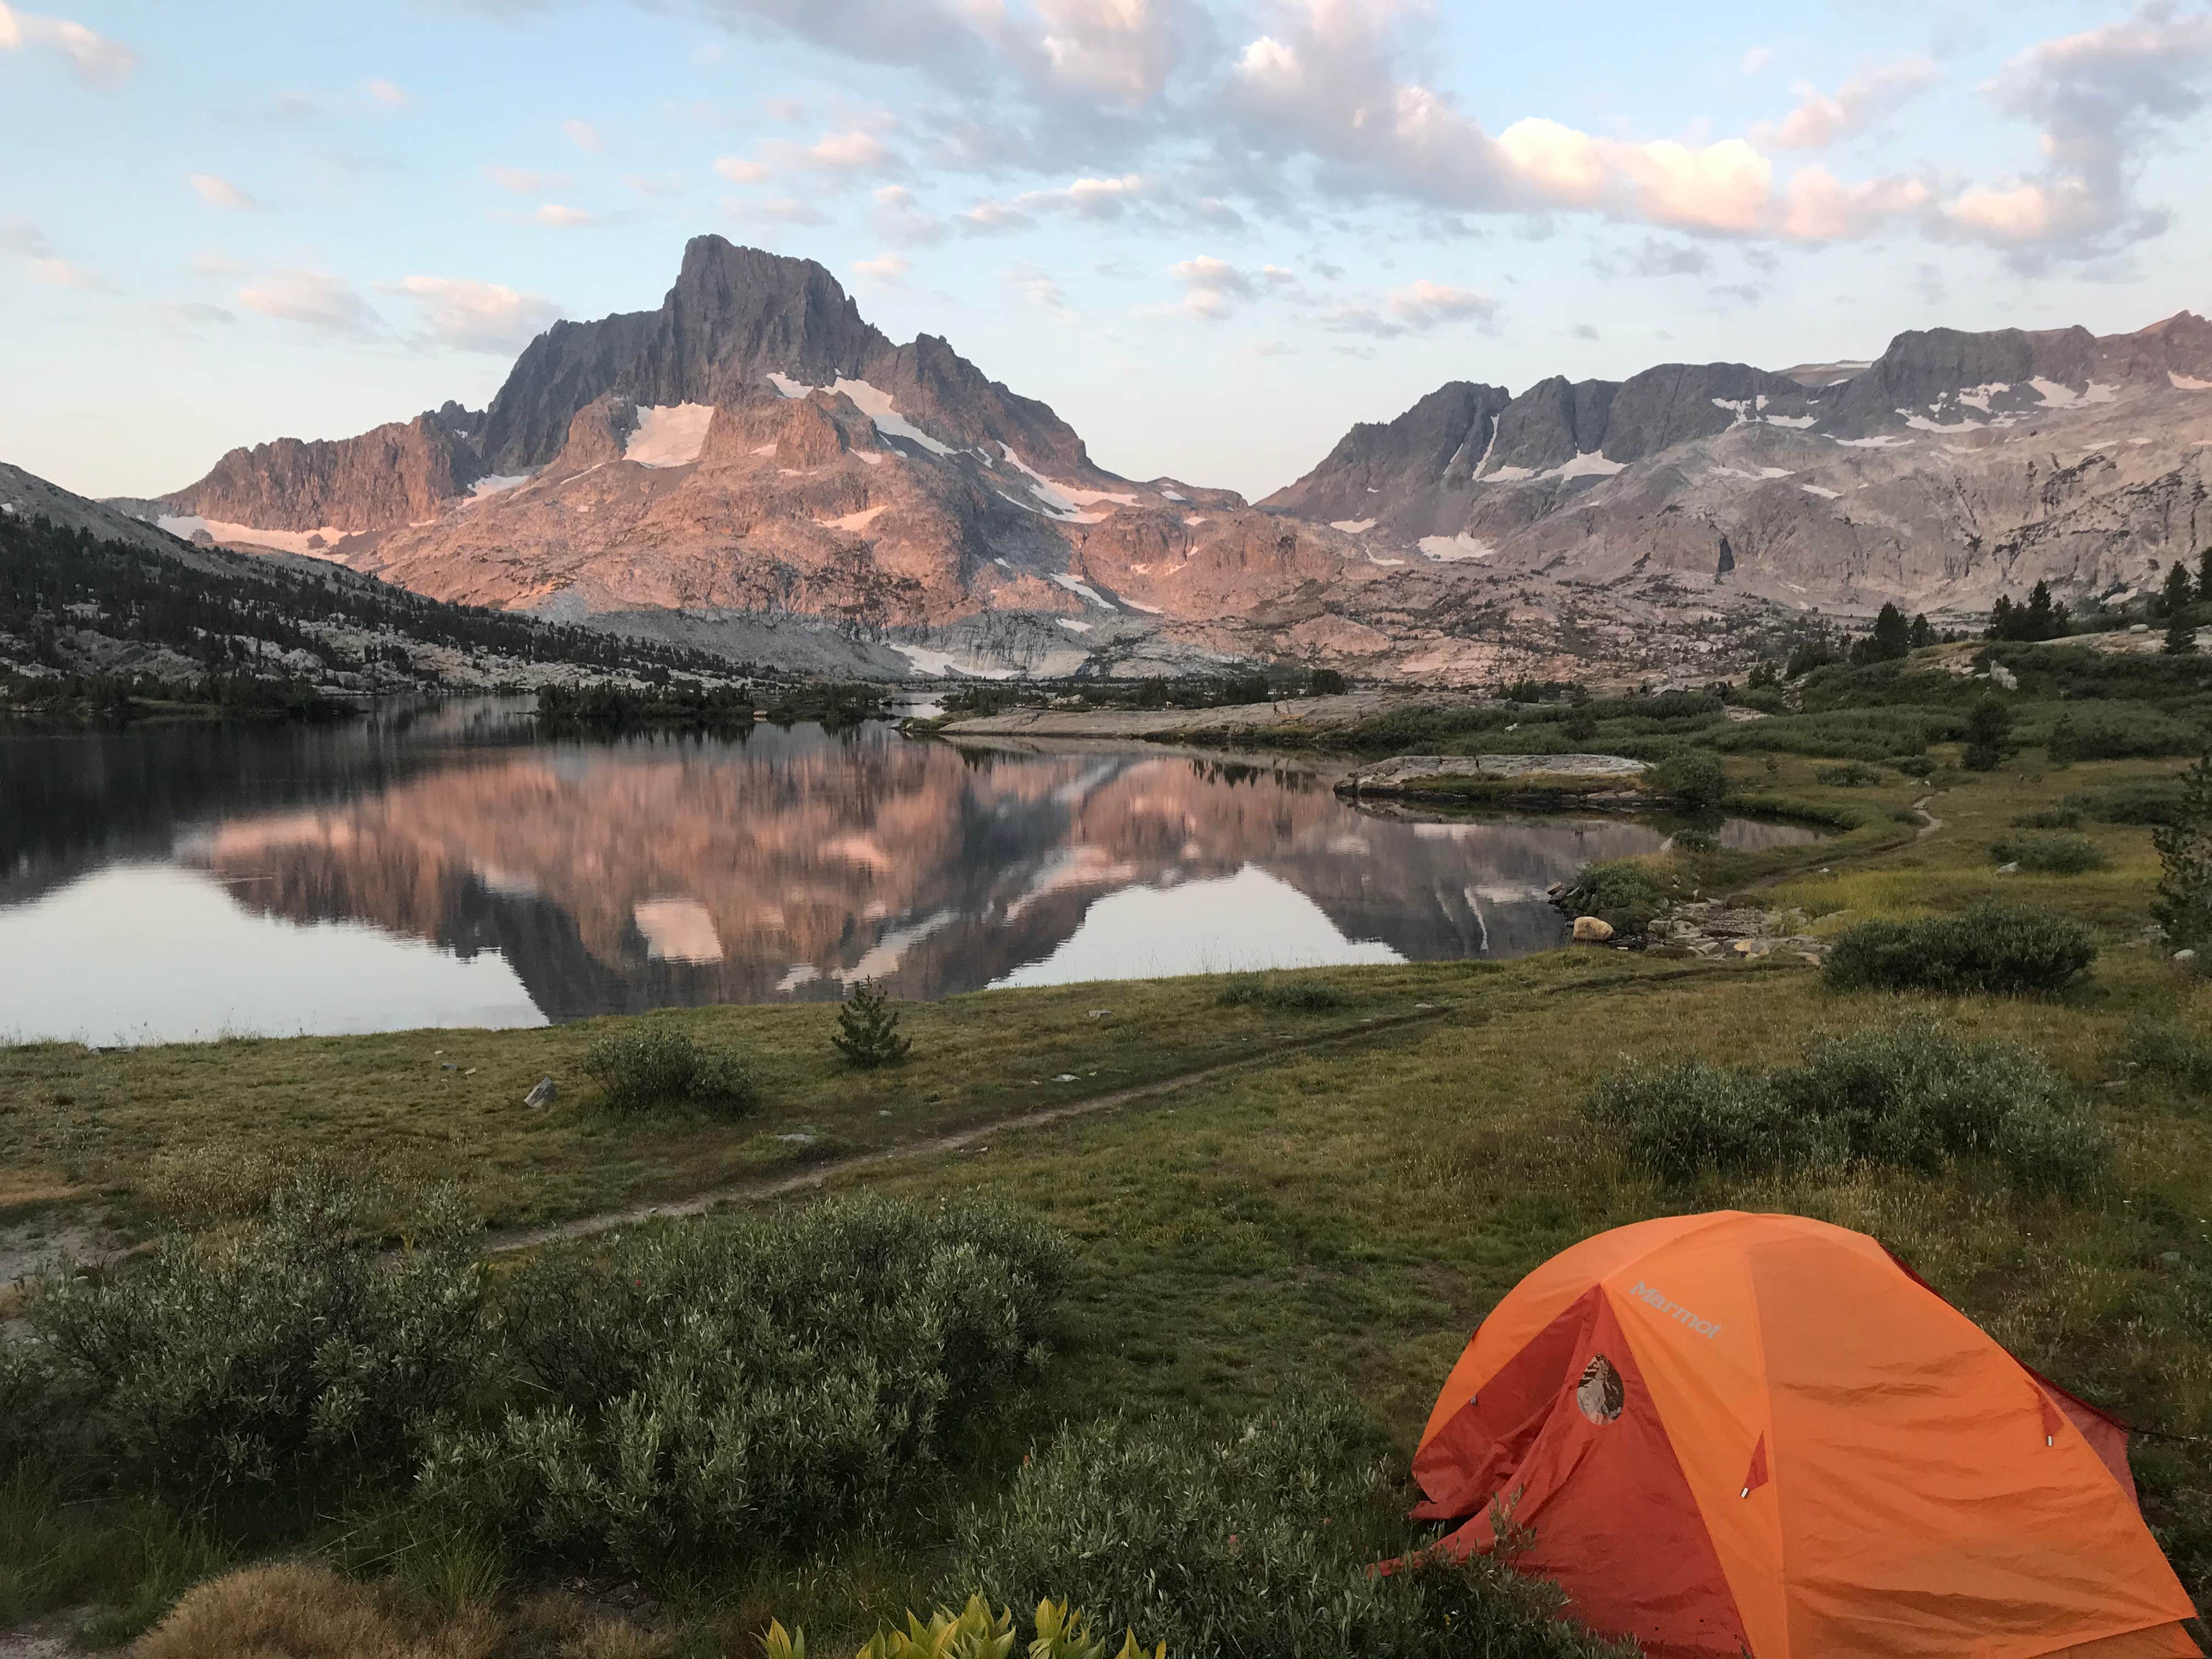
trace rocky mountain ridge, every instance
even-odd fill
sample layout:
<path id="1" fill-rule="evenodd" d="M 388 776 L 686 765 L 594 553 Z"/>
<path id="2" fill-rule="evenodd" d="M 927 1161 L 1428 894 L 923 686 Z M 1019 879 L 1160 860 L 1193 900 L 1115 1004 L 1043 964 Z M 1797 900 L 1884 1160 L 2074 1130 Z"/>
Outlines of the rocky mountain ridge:
<path id="1" fill-rule="evenodd" d="M 278 441 L 228 453 L 205 480 L 137 509 L 187 538 L 328 557 L 436 597 L 752 647 L 775 617 L 818 617 L 922 673 L 1168 673 L 1237 657 L 1289 656 L 1374 674 L 1465 681 L 1589 666 L 1688 672 L 1728 654 L 1723 637 L 1785 609 L 1966 608 L 2045 575 L 2069 592 L 2119 592 L 2212 526 L 2201 509 L 2212 326 L 2188 313 L 2138 334 L 2100 339 L 2084 331 L 1907 333 L 1871 363 L 1660 365 L 1620 381 L 1547 380 L 1523 391 L 1455 380 L 1392 422 L 1355 426 L 1316 469 L 1255 507 L 1231 492 L 1107 473 L 1056 412 L 989 378 L 939 337 L 889 341 L 819 264 L 696 237 L 659 309 L 554 325 L 530 345 L 481 416 L 454 404 L 339 442 Z M 2061 424 L 2091 447 L 2057 456 L 2044 440 Z"/>
<path id="2" fill-rule="evenodd" d="M 2212 322 L 2186 312 L 2136 333 L 2100 338 L 2085 331 L 1908 331 L 1871 363 L 1813 365 L 1775 374 L 1740 364 L 1664 365 L 1620 382 L 1547 380 L 1513 398 L 1500 387 L 1454 380 L 1390 422 L 1355 426 L 1316 469 L 1261 504 L 1340 529 L 1373 547 L 1632 592 L 1643 580 L 1684 580 L 1792 607 L 1867 611 L 1893 599 L 1925 609 L 1972 611 L 2043 579 L 2070 595 L 2113 598 L 2153 584 L 2167 564 L 2212 542 L 2205 455 L 2212 420 Z"/>

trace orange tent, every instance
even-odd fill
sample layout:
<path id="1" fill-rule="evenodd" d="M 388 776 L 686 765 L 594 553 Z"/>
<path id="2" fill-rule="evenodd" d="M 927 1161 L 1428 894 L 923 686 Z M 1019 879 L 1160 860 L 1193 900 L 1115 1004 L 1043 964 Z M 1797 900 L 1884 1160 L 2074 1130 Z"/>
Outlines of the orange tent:
<path id="1" fill-rule="evenodd" d="M 2195 1610 L 2137 1512 L 2122 1426 L 2026 1369 L 1870 1237 L 1800 1217 L 1723 1212 L 1650 1221 L 1601 1234 L 1562 1253 L 1525 1278 L 1483 1322 L 1445 1383 L 1413 1462 L 1424 1518 L 1465 1521 L 1442 1545 L 1460 1555 L 1492 1548 L 1499 1521 L 1529 1540 L 1516 1564 L 1559 1582 L 1579 1622 L 1668 1659 L 2024 1658 L 2157 1659 L 2200 1653 L 2181 1626 Z"/>

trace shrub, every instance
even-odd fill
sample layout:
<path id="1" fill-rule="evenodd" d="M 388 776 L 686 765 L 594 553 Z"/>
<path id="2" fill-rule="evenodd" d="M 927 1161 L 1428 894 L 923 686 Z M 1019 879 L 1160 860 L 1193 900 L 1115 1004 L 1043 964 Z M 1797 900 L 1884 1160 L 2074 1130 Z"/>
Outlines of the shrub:
<path id="1" fill-rule="evenodd" d="M 1967 769 L 1985 772 L 1996 770 L 2005 757 L 2013 716 L 2010 710 L 1994 699 L 1984 699 L 1974 708 L 1969 717 L 1962 763 Z"/>
<path id="2" fill-rule="evenodd" d="M 1984 903 L 1962 915 L 1910 921 L 1869 921 L 1838 934 L 1827 956 L 1823 975 L 1830 988 L 1923 990 L 1948 994 L 2011 994 L 2056 992 L 2087 969 L 2096 956 L 2096 946 L 2085 927 L 2064 917 Z"/>
<path id="3" fill-rule="evenodd" d="M 2129 1027 L 2113 1058 L 2131 1063 L 2186 1092 L 2200 1094 L 2212 1093 L 2212 1037 L 2178 1021 L 2140 1021 Z"/>
<path id="4" fill-rule="evenodd" d="M 500 1645 L 502 1632 L 495 1620 L 481 1609 L 465 1609 L 424 1640 L 410 1639 L 380 1608 L 371 1591 L 322 1567 L 301 1562 L 252 1567 L 202 1583 L 188 1592 L 162 1621 L 133 1646 L 137 1659 L 483 1659 Z"/>
<path id="5" fill-rule="evenodd" d="M 604 1102 L 616 1109 L 629 1112 L 671 1106 L 695 1106 L 732 1115 L 751 1109 L 759 1103 L 759 1088 L 746 1068 L 733 1056 L 708 1049 L 681 1028 L 656 1019 L 632 1022 L 596 1036 L 586 1051 L 582 1069 L 599 1085 Z"/>
<path id="6" fill-rule="evenodd" d="M 1067 1275 L 1067 1248 L 1042 1226 L 995 1208 L 863 1201 L 822 1204 L 784 1215 L 702 1218 L 623 1238 L 591 1255 L 532 1261 L 519 1271 L 501 1310 L 500 1328 L 526 1369 L 530 1401 L 490 1428 L 443 1434 L 425 1465 L 422 1489 L 441 1513 L 550 1551 L 603 1553 L 632 1572 L 654 1572 L 815 1536 L 881 1511 L 901 1478 L 927 1461 L 1034 1352 Z"/>
<path id="7" fill-rule="evenodd" d="M 1903 757 L 1893 763 L 1899 771 L 1915 779 L 1926 779 L 1936 770 L 1936 763 L 1932 758 L 1925 755 Z"/>
<path id="8" fill-rule="evenodd" d="M 2035 873 L 2077 874 L 2108 867 L 2110 860 L 2102 847 L 2079 835 L 2030 835 L 2005 837 L 1992 844 L 1989 854 L 1993 863 L 2018 865 L 2021 870 Z"/>
<path id="9" fill-rule="evenodd" d="M 1641 933 L 1673 899 L 1673 891 L 1650 866 L 1634 860 L 1596 862 L 1584 867 L 1562 896 L 1562 903 L 1576 915 L 1597 915 L 1621 933 Z"/>
<path id="10" fill-rule="evenodd" d="M 1685 1182 L 1709 1170 L 1723 1173 L 1863 1161 L 1933 1172 L 1955 1159 L 1990 1161 L 2014 1184 L 2028 1190 L 2080 1191 L 2109 1156 L 2106 1136 L 2082 1111 L 2072 1088 L 2032 1051 L 2006 1042 L 1967 1043 L 1932 1022 L 1911 1020 L 1814 1042 L 1800 1065 L 1771 1072 L 1684 1060 L 1629 1062 L 1602 1079 L 1583 1104 L 1593 1121 L 1621 1132 L 1628 1156 L 1667 1180 Z"/>
<path id="11" fill-rule="evenodd" d="M 1693 811 L 1705 811 L 1718 805 L 1729 796 L 1732 787 L 1723 764 L 1716 756 L 1705 750 L 1691 750 L 1662 761 L 1650 775 L 1654 787 Z"/>
<path id="12" fill-rule="evenodd" d="M 860 1650 L 856 1659 L 1006 1659 L 1016 1645 L 1015 1625 L 1010 1610 L 1003 1608 L 995 1617 L 979 1595 L 971 1595 L 960 1613 L 939 1607 L 927 1623 L 909 1612 L 905 1630 L 882 1630 Z M 1164 1644 L 1149 1651 L 1139 1645 L 1133 1632 L 1126 1632 L 1117 1655 L 1109 1637 L 1092 1634 L 1089 1613 L 1047 1599 L 1038 1601 L 1032 1620 L 1033 1638 L 1022 1650 L 1032 1659 L 1165 1659 Z M 787 1631 L 774 1620 L 762 1642 L 763 1659 L 806 1659 L 804 1632 Z"/>
<path id="13" fill-rule="evenodd" d="M 489 1357 L 480 1316 L 480 1272 L 465 1248 L 468 1228 L 453 1201 L 442 1198 L 406 1250 L 396 1254 L 355 1235 L 352 1196 L 326 1176 L 309 1174 L 272 1194 L 266 1218 L 223 1237 L 166 1239 L 143 1268 L 116 1277 L 56 1277 L 29 1284 L 26 1314 L 37 1340 L 11 1384 L 20 1395 L 35 1394 L 49 1432 L 68 1438 L 48 1451 L 84 1450 L 121 1480 L 191 1499 L 238 1488 L 276 1488 L 307 1480 L 390 1478 L 410 1465 L 416 1449 L 483 1376 Z"/>
<path id="14" fill-rule="evenodd" d="M 1454 1564 L 1423 1556 L 1388 1577 L 1372 1572 L 1372 1562 L 1417 1549 L 1421 1535 L 1398 1516 L 1405 1501 L 1385 1467 L 1363 1449 L 1369 1436 L 1355 1412 L 1338 1401 L 1299 1399 L 1223 1432 L 1204 1419 L 1109 1420 L 1067 1430 L 1021 1468 L 1001 1500 L 970 1512 L 957 1526 L 947 1585 L 979 1588 L 992 1605 L 1028 1606 L 1048 1595 L 1064 1594 L 1113 1628 L 1135 1626 L 1175 1655 L 1246 1659 L 1338 1659 L 1346 1655 L 1553 1659 L 1626 1654 L 1557 1618 L 1558 1590 L 1487 1555 Z"/>
<path id="15" fill-rule="evenodd" d="M 2097 822 L 2112 824 L 2154 827 L 2179 825 L 2182 821 L 2185 809 L 2183 790 L 2177 782 L 2140 781 L 2115 787 L 2100 793 L 2069 794 L 2064 804 L 2084 811 Z"/>
<path id="16" fill-rule="evenodd" d="M 2180 808 L 2173 822 L 2154 830 L 2152 841 L 2161 861 L 2161 875 L 2153 914 L 2175 945 L 2199 949 L 2212 941 L 2212 750 L 2209 750 L 2182 778 Z"/>
<path id="17" fill-rule="evenodd" d="M 832 1038 L 834 1046 L 855 1068 L 872 1069 L 904 1063 L 912 1048 L 911 1039 L 897 1035 L 899 1015 L 873 981 L 863 980 L 852 984 L 837 1015 L 839 1030 Z"/>
<path id="18" fill-rule="evenodd" d="M 1884 775 L 1879 769 L 1857 763 L 1848 763 L 1816 770 L 1814 780 L 1820 785 L 1836 787 L 1864 787 L 1881 784 L 1884 780 Z"/>
<path id="19" fill-rule="evenodd" d="M 1218 1000 L 1222 1006 L 1261 1006 L 1288 1012 L 1324 1012 L 1342 1007 L 1346 1000 L 1342 993 L 1326 981 L 1316 978 L 1249 973 L 1234 975 L 1221 988 Z"/>
<path id="20" fill-rule="evenodd" d="M 1708 1168 L 1726 1172 L 1814 1162 L 1839 1152 L 1817 1125 L 1793 1115 L 1770 1078 L 1753 1070 L 1714 1066 L 1694 1060 L 1630 1060 L 1604 1079 L 1585 1102 L 1585 1112 L 1595 1121 L 1620 1133 L 1623 1150 L 1633 1161 L 1666 1179 L 1686 1182 Z"/>
<path id="21" fill-rule="evenodd" d="M 2013 828 L 2035 830 L 2074 830 L 2079 828 L 2082 821 L 2081 811 L 2074 806 L 2045 810 L 2017 816 L 2010 821 Z"/>

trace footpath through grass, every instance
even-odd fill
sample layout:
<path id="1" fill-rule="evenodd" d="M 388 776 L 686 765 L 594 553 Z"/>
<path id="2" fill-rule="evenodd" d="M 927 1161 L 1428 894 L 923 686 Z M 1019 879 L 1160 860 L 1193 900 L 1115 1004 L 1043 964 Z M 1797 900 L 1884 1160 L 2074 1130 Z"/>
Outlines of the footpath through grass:
<path id="1" fill-rule="evenodd" d="M 373 1173 L 457 1180 L 473 1213 L 498 1224 L 554 1221 L 931 1135 L 1419 1011 L 1434 1018 L 1227 1073 L 1109 1111 L 854 1171 L 832 1190 L 995 1199 L 1074 1241 L 1071 1286 L 1044 1370 L 948 1458 L 925 1497 L 866 1535 L 661 1593 L 655 1616 L 695 1652 L 739 1652 L 770 1616 L 809 1618 L 824 1650 L 941 1571 L 948 1504 L 1006 1478 L 1065 1425 L 1184 1407 L 1219 1420 L 1340 1386 L 1381 1440 L 1407 1452 L 1468 1332 L 1522 1274 L 1580 1237 L 1652 1215 L 1730 1206 L 1805 1213 L 1875 1234 L 2028 1364 L 2121 1416 L 2185 1435 L 2212 1431 L 2212 988 L 2141 939 L 2156 866 L 2142 826 L 2103 823 L 2078 804 L 2171 775 L 2171 761 L 2110 761 L 2054 769 L 2031 750 L 1992 775 L 1960 773 L 1943 750 L 1933 781 L 1875 766 L 1875 781 L 1822 784 L 1820 759 L 1733 757 L 1736 781 L 1765 794 L 1852 812 L 1860 827 L 1815 848 L 1680 854 L 1653 866 L 1671 888 L 1805 909 L 1820 933 L 1869 919 L 1954 912 L 1990 897 L 2078 918 L 2102 948 L 2087 980 L 2050 1000 L 1836 994 L 1798 962 L 1690 963 L 1584 949 L 1503 965 L 1446 964 L 1300 973 L 1301 994 L 1261 998 L 1204 978 L 979 994 L 903 1012 L 913 1062 L 869 1074 L 836 1063 L 830 1008 L 701 1010 L 653 1016 L 744 1054 L 766 1102 L 749 1118 L 617 1117 L 595 1103 L 579 1065 L 594 1028 L 226 1043 L 97 1054 L 59 1045 L 0 1051 L 0 1223 L 110 1217 L 130 1231 L 156 1227 L 180 1156 L 207 1142 Z M 2113 1140 L 2109 1166 L 2078 1196 L 2031 1194 L 1980 1165 L 1919 1175 L 1875 1166 L 1705 1176 L 1670 1185 L 1637 1165 L 1582 1109 L 1597 1080 L 1626 1057 L 1784 1066 L 1819 1034 L 1892 1026 L 1916 1013 L 2037 1050 L 2080 1091 Z M 45 1514 L 1 1491 L 0 1613 L 17 1614 L 70 1600 L 120 1602 L 119 1630 L 209 1566 L 281 1547 L 282 1527 L 220 1538 L 135 1507 L 111 1523 Z M 2147 1439 L 2136 1450 L 2146 1511 L 2200 1606 L 2212 1595 L 2212 1447 Z M 2023 817 L 2071 814 L 2109 862 L 2078 875 L 1999 874 L 1989 852 Z M 532 1112 L 520 1097 L 544 1074 L 561 1083 L 560 1103 Z M 290 1537 L 331 1543 L 332 1523 L 301 1513 Z M 1911 803 L 1929 796 L 1942 830 L 1923 837 Z M 471 1594 L 532 1582 L 506 1565 Z M 72 1576 L 34 1570 L 66 1549 Z"/>

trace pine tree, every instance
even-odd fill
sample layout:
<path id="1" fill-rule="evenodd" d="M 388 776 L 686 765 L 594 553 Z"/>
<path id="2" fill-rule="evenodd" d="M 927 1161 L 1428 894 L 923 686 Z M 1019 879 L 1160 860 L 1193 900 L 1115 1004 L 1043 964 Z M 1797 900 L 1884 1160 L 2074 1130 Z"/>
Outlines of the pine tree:
<path id="1" fill-rule="evenodd" d="M 2047 581 L 2039 580 L 2033 588 L 2023 615 L 2018 620 L 2021 630 L 2019 637 L 2033 641 L 2048 640 L 2055 636 L 2056 631 L 2053 600 Z"/>
<path id="2" fill-rule="evenodd" d="M 2167 627 L 2162 647 L 2162 654 L 2178 656 L 2194 654 L 2197 652 L 2196 632 L 2190 607 L 2185 605 L 2173 611 Z"/>
<path id="3" fill-rule="evenodd" d="M 1907 656 L 1911 648 L 1910 627 L 1901 611 L 1893 603 L 1887 603 L 1881 609 L 1875 623 L 1871 637 L 1872 647 L 1869 655 L 1874 661 L 1897 660 Z"/>
<path id="4" fill-rule="evenodd" d="M 1917 649 L 1929 646 L 1936 642 L 1937 635 L 1923 613 L 1917 613 L 1911 623 L 1908 638 L 1910 647 Z"/>
<path id="5" fill-rule="evenodd" d="M 2212 546 L 2209 546 L 2201 553 L 2197 591 L 2197 598 L 2200 604 L 2212 605 Z"/>
<path id="6" fill-rule="evenodd" d="M 2159 601 L 2159 615 L 2170 619 L 2188 615 L 2196 598 L 2196 586 L 2191 580 L 2185 567 L 2177 560 L 2168 573 Z"/>
<path id="7" fill-rule="evenodd" d="M 2201 950 L 2212 942 L 2212 750 L 2209 750 L 2184 775 L 2182 806 L 2174 823 L 2154 830 L 2152 842 L 2161 860 L 2162 872 L 2153 914 L 2176 946 Z"/>
<path id="8" fill-rule="evenodd" d="M 838 1012 L 839 1033 L 833 1037 L 834 1045 L 852 1066 L 866 1070 L 903 1063 L 912 1048 L 911 1039 L 897 1036 L 898 1013 L 890 1006 L 889 1000 L 872 979 L 854 982 Z"/>
<path id="9" fill-rule="evenodd" d="M 1969 717 L 1967 738 L 1963 753 L 1963 764 L 1969 769 L 1984 772 L 1995 771 L 2003 760 L 2007 737 L 2013 721 L 2010 711 L 1993 698 L 1986 698 L 1973 709 Z"/>
<path id="10" fill-rule="evenodd" d="M 1986 636 L 1994 640 L 2003 640 L 2014 637 L 2014 607 L 2008 596 L 1999 595 L 1992 608 Z"/>

